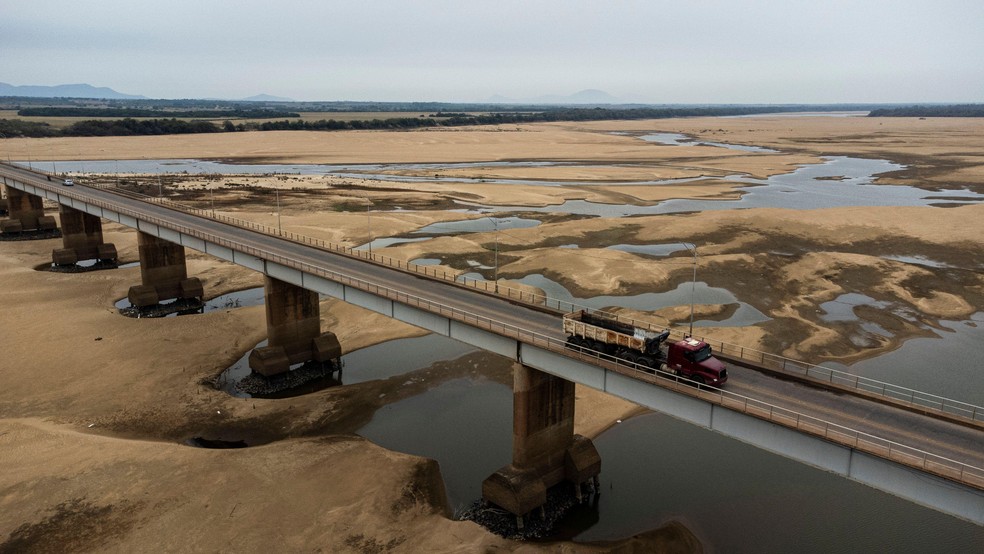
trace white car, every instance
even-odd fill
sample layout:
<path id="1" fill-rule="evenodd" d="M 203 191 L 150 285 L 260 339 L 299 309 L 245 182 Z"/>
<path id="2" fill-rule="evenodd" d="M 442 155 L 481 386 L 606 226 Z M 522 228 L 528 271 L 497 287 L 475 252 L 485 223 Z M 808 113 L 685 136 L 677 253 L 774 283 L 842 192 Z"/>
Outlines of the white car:
<path id="1" fill-rule="evenodd" d="M 72 186 L 75 184 L 74 183 L 73 179 L 69 178 L 67 178 L 63 181 L 63 185 L 66 186 Z"/>

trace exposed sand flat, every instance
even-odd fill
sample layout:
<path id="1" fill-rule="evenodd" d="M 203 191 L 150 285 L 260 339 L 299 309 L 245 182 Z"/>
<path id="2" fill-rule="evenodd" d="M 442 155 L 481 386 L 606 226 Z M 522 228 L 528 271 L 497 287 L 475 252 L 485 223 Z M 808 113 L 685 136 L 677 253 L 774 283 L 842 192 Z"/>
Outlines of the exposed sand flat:
<path id="1" fill-rule="evenodd" d="M 516 547 L 474 524 L 449 520 L 444 505 L 443 486 L 435 463 L 379 448 L 351 434 L 383 404 L 416 394 L 456 374 L 426 374 L 418 387 L 402 387 L 403 377 L 284 400 L 236 399 L 202 384 L 266 336 L 262 306 L 214 311 L 195 317 L 138 320 L 119 316 L 111 306 L 139 277 L 139 268 L 72 274 L 37 272 L 32 267 L 49 262 L 50 250 L 62 241 L 0 242 L 0 303 L 4 308 L 0 324 L 5 354 L 0 369 L 0 454 L 6 469 L 0 473 L 0 527 L 10 548 L 137 551 L 153 548 L 223 550 L 233 545 L 244 551 L 305 550 L 312 544 L 331 551 L 390 545 L 402 551 L 446 551 Z M 346 352 L 393 338 L 422 334 L 420 330 L 335 300 L 322 304 L 322 328 L 336 330 Z M 263 284 L 258 274 L 189 251 L 189 272 L 202 278 L 208 296 Z M 595 391 L 579 389 L 578 433 L 593 435 L 639 409 Z M 686 529 L 673 525 L 629 542 L 641 545 L 696 545 Z M 268 445 L 238 450 L 206 450 L 178 444 L 193 436 L 247 440 Z M 136 258 L 135 233 L 107 223 L 104 238 L 116 244 L 124 261 Z M 507 360 L 496 375 L 509 380 Z"/>

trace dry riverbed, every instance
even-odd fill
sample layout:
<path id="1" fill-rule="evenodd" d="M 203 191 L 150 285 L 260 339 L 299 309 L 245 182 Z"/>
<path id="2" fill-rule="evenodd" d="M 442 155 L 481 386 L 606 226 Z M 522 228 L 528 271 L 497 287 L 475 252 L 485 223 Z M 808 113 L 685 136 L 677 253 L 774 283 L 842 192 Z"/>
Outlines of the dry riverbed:
<path id="1" fill-rule="evenodd" d="M 472 523 L 449 520 L 437 463 L 377 447 L 352 434 L 380 407 L 463 374 L 448 363 L 401 376 L 277 400 L 231 398 L 205 383 L 266 336 L 262 306 L 158 320 L 121 318 L 112 307 L 140 277 L 137 268 L 76 274 L 36 272 L 61 240 L 33 242 L 0 242 L 0 382 L 0 531 L 0 550 L 303 550 L 348 551 L 573 550 L 570 544 L 521 545 L 500 539 Z M 432 222 L 475 218 L 475 214 L 445 211 L 458 200 L 501 205 L 545 206 L 571 200 L 640 205 L 670 198 L 734 198 L 736 184 L 713 180 L 649 187 L 616 185 L 622 181 L 747 174 L 765 177 L 834 154 L 882 158 L 910 165 L 878 182 L 984 191 L 984 128 L 977 121 L 762 117 L 530 125 L 414 132 L 250 133 L 209 136 L 20 140 L 0 140 L 0 154 L 14 159 L 211 158 L 243 161 L 333 163 L 546 160 L 576 164 L 553 167 L 454 169 L 439 176 L 466 180 L 411 183 L 333 176 L 229 176 L 221 178 L 170 177 L 168 196 L 243 219 L 276 226 L 274 187 L 280 190 L 280 223 L 289 231 L 355 247 L 368 240 L 366 201 L 372 202 L 372 236 L 405 236 Z M 609 219 L 536 214 L 542 225 L 499 233 L 500 278 L 511 279 L 541 272 L 578 296 L 627 295 L 672 289 L 692 278 L 692 258 L 684 251 L 662 258 L 609 250 L 610 244 L 698 243 L 698 279 L 730 291 L 771 319 L 751 327 L 702 327 L 708 337 L 815 361 L 861 359 L 897 348 L 905 339 L 926 334 L 942 320 L 962 319 L 984 306 L 984 205 L 959 207 L 847 208 L 808 211 L 763 209 Z M 490 231 L 404 244 L 378 251 L 403 260 L 436 257 L 450 273 L 471 271 L 469 260 L 491 265 L 496 235 Z M 385 340 L 417 334 L 421 331 L 334 300 L 322 305 L 323 326 L 337 332 L 346 351 Z M 577 431 L 590 436 L 639 411 L 637 406 L 578 387 Z M 260 285 L 257 274 L 189 251 L 189 273 L 203 278 L 208 296 Z M 674 524 L 615 545 L 577 546 L 583 550 L 698 551 L 701 547 L 683 526 Z M 686 133 L 703 140 L 765 146 L 781 152 L 761 155 L 712 147 L 656 145 L 611 132 L 658 132 Z M 858 310 L 858 321 L 825 321 L 819 306 L 852 291 L 898 307 L 905 318 L 889 310 Z M 509 383 L 509 361 L 475 352 L 467 376 Z M 134 232 L 107 223 L 104 230 L 125 261 L 137 260 Z M 181 444 L 193 437 L 247 441 L 253 448 L 208 451 Z M 481 183 L 482 178 L 574 180 L 577 186 L 560 187 Z M 668 325 L 688 319 L 689 305 L 636 314 Z M 734 311 L 734 305 L 700 305 L 698 317 L 722 320 Z M 863 334 L 862 323 L 876 323 L 893 334 L 886 339 Z M 897 256 L 921 256 L 937 262 L 937 267 L 898 261 Z M 156 181 L 131 185 L 153 195 Z"/>

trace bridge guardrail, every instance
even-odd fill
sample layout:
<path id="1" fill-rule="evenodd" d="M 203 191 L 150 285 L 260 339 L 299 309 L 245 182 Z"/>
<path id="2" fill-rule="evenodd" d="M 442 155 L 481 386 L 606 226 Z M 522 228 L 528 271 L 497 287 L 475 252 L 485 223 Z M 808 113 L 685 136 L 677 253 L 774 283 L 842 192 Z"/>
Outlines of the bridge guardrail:
<path id="1" fill-rule="evenodd" d="M 441 268 L 414 264 L 408 261 L 364 251 L 238 218 L 216 213 L 214 209 L 199 208 L 161 197 L 150 196 L 123 189 L 113 185 L 98 185 L 102 189 L 111 189 L 114 193 L 140 200 L 159 204 L 181 211 L 209 218 L 239 227 L 282 238 L 337 253 L 433 278 L 456 283 L 521 302 L 567 312 L 582 310 L 606 315 L 626 324 L 659 332 L 666 328 L 649 321 L 640 320 L 558 299 L 486 280 L 459 278 L 461 272 L 448 272 Z M 818 365 L 773 354 L 747 347 L 724 342 L 708 337 L 695 335 L 724 355 L 782 373 L 823 383 L 827 383 L 908 404 L 911 406 L 966 418 L 978 422 L 984 422 L 984 407 Z M 687 335 L 678 329 L 671 329 L 671 337 L 682 338 Z M 33 172 L 49 175 L 55 175 L 42 169 Z"/>
<path id="2" fill-rule="evenodd" d="M 104 185 L 99 188 L 111 189 L 117 193 L 137 199 L 166 205 L 175 209 L 210 218 L 239 227 L 278 237 L 432 278 L 453 282 L 528 304 L 550 308 L 561 312 L 586 311 L 606 315 L 626 324 L 659 332 L 666 328 L 649 321 L 640 320 L 539 294 L 492 281 L 460 277 L 460 272 L 449 272 L 441 268 L 415 264 L 405 260 L 368 252 L 261 224 L 217 213 L 212 209 L 199 208 L 164 198 L 151 196 L 121 189 L 113 185 Z M 984 423 L 984 407 L 835 369 L 785 357 L 703 336 L 695 336 L 723 355 L 789 375 L 856 390 L 871 395 L 878 396 L 919 408 L 932 410 Z M 680 339 L 688 335 L 678 329 L 671 329 L 671 336 Z"/>
<path id="3" fill-rule="evenodd" d="M 661 370 L 643 370 L 639 366 L 596 351 L 570 345 L 564 341 L 513 325 L 383 286 L 304 262 L 293 260 L 276 253 L 261 249 L 146 214 L 137 212 L 97 200 L 87 199 L 77 192 L 61 191 L 59 194 L 124 214 L 292 268 L 309 273 L 459 321 L 529 344 L 567 355 L 627 375 L 762 419 L 812 435 L 979 489 L 984 491 L 984 469 L 886 439 L 749 397 L 701 384 Z"/>

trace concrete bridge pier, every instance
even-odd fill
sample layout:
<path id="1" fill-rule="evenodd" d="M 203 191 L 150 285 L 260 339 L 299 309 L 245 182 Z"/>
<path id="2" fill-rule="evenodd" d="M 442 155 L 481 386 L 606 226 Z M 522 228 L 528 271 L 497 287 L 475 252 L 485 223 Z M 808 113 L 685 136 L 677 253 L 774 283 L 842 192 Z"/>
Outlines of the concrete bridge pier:
<path id="1" fill-rule="evenodd" d="M 55 265 L 73 265 L 82 260 L 96 259 L 101 262 L 115 262 L 118 257 L 115 245 L 104 243 L 100 218 L 68 206 L 60 205 L 60 218 L 62 229 L 63 248 L 52 250 L 52 260 Z"/>
<path id="2" fill-rule="evenodd" d="M 30 194 L 11 187 L 5 187 L 7 192 L 7 210 L 9 218 L 0 222 L 0 232 L 14 234 L 26 231 L 57 231 L 57 225 L 54 217 L 44 215 L 43 200 L 40 196 Z"/>
<path id="3" fill-rule="evenodd" d="M 484 499 L 516 515 L 518 526 L 523 528 L 523 517 L 536 508 L 545 505 L 547 489 L 566 480 L 574 484 L 576 496 L 580 499 L 583 483 L 590 482 L 596 485 L 601 465 L 600 457 L 591 440 L 574 433 L 575 386 L 572 382 L 520 364 L 514 364 L 513 462 L 494 473 L 483 482 L 482 491 Z"/>
<path id="4" fill-rule="evenodd" d="M 322 333 L 320 327 L 320 306 L 318 293 L 268 276 L 264 284 L 266 320 L 268 332 L 268 346 L 254 349 L 249 356 L 249 367 L 255 372 L 267 377 L 284 373 L 290 370 L 291 365 L 313 361 L 320 363 L 332 362 L 341 356 L 341 347 L 334 333 L 330 332 Z"/>
<path id="5" fill-rule="evenodd" d="M 143 309 L 155 306 L 164 300 L 177 299 L 181 301 L 200 301 L 203 295 L 203 285 L 197 277 L 188 278 L 184 247 L 149 234 L 138 232 L 138 245 L 141 273 L 141 285 L 131 286 L 128 293 L 128 299 L 132 306 Z"/>

